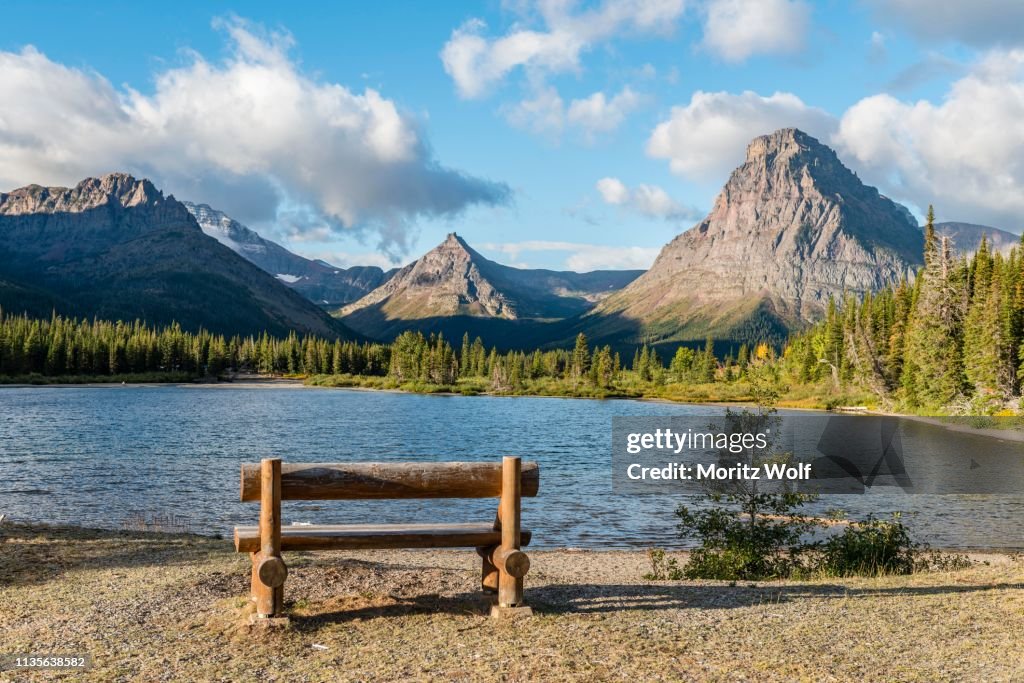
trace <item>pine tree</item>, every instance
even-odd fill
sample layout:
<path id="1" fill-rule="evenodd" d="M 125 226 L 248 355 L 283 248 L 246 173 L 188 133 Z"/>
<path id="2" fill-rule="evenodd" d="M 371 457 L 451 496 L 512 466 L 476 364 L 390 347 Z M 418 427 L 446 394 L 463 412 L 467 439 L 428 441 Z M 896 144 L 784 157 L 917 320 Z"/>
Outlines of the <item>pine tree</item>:
<path id="1" fill-rule="evenodd" d="M 715 373 L 717 369 L 717 360 L 714 351 L 714 342 L 711 336 L 707 336 L 702 357 L 702 364 L 701 381 L 706 382 L 713 382 L 715 378 Z"/>
<path id="2" fill-rule="evenodd" d="M 904 372 L 911 380 L 903 382 L 907 400 L 913 405 L 936 408 L 948 405 L 960 392 L 964 385 L 960 328 L 963 312 L 962 305 L 967 283 L 955 269 L 947 238 L 938 241 L 934 229 L 934 213 L 930 206 L 925 233 L 925 266 L 918 274 L 917 293 L 906 336 L 906 349 L 904 355 Z"/>
<path id="3" fill-rule="evenodd" d="M 573 379 L 577 381 L 588 373 L 590 365 L 590 357 L 587 339 L 584 333 L 579 333 L 576 338 L 575 345 L 572 357 L 571 375 Z"/>

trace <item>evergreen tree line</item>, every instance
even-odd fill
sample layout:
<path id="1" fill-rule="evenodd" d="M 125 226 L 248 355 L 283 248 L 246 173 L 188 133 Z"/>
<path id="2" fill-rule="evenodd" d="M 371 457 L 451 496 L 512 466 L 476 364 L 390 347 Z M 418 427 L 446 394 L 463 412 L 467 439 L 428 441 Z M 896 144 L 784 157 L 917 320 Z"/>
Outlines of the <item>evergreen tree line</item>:
<path id="1" fill-rule="evenodd" d="M 984 237 L 973 256 L 955 256 L 949 239 L 935 235 L 934 213 L 930 207 L 924 235 L 924 264 L 914 279 L 858 299 L 848 295 L 839 305 L 830 300 L 825 318 L 807 332 L 791 338 L 784 352 L 784 362 L 792 379 L 799 383 L 826 381 L 838 387 L 854 383 L 864 385 L 889 405 L 901 404 L 920 409 L 952 409 L 957 412 L 992 412 L 1019 398 L 1024 377 L 1024 250 L 1015 247 L 1008 255 L 993 253 Z"/>
<path id="2" fill-rule="evenodd" d="M 157 328 L 138 321 L 130 323 L 66 318 L 56 315 L 47 320 L 5 314 L 0 308 L 0 375 L 19 376 L 34 374 L 49 376 L 99 376 L 148 373 L 178 373 L 215 376 L 231 370 L 281 374 L 319 373 L 385 374 L 389 369 L 390 349 L 384 344 L 332 341 L 294 335 L 280 339 L 263 334 L 258 337 L 227 337 L 200 330 L 194 333 L 182 330 L 178 324 Z"/>
<path id="3" fill-rule="evenodd" d="M 40 375 L 51 377 L 100 376 L 155 373 L 172 373 L 214 377 L 231 372 L 289 375 L 345 375 L 390 377 L 398 381 L 450 386 L 465 378 L 484 379 L 496 391 L 522 390 L 529 381 L 548 379 L 567 383 L 573 388 L 610 389 L 623 380 L 623 373 L 630 368 L 638 381 L 655 385 L 708 382 L 741 377 L 749 359 L 746 345 L 740 348 L 738 359 L 726 358 L 723 365 L 716 359 L 711 338 L 701 350 L 680 347 L 666 367 L 656 351 L 645 344 L 637 349 L 629 366 L 610 346 L 590 346 L 584 334 L 578 335 L 573 349 L 498 352 L 495 347 L 486 348 L 482 340 L 464 335 L 457 348 L 441 335 L 404 332 L 392 343 L 330 341 L 312 336 L 276 338 L 268 335 L 227 337 L 202 330 L 189 333 L 176 324 L 156 328 L 138 320 L 130 323 L 67 318 L 54 314 L 49 320 L 6 314 L 0 308 L 0 375 L 10 377 Z"/>

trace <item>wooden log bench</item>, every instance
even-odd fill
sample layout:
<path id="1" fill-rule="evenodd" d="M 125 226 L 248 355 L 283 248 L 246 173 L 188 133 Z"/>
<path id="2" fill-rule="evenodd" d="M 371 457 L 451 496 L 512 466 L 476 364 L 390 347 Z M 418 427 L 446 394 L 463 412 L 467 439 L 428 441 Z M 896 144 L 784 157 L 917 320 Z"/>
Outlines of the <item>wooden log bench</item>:
<path id="1" fill-rule="evenodd" d="M 284 463 L 279 459 L 263 459 L 260 464 L 241 465 L 241 501 L 260 502 L 259 526 L 235 526 L 234 541 L 236 551 L 252 554 L 251 591 L 259 619 L 283 618 L 283 587 L 288 571 L 281 555 L 284 551 L 475 547 L 482 560 L 482 590 L 498 594 L 491 615 L 530 613 L 523 600 L 524 579 L 531 562 L 521 548 L 530 542 L 531 532 L 521 528 L 521 497 L 538 495 L 539 465 L 509 456 L 499 462 L 349 463 Z M 499 498 L 497 514 L 493 522 L 438 524 L 365 524 L 281 526 L 281 500 L 341 500 L 483 498 Z"/>

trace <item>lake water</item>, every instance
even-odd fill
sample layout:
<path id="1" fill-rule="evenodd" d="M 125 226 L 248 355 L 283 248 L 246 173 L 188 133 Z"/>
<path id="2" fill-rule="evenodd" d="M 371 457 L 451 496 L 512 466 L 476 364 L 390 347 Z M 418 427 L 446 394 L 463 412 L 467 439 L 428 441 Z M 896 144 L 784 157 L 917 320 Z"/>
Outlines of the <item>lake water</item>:
<path id="1" fill-rule="evenodd" d="M 541 496 L 524 501 L 524 525 L 534 531 L 534 547 L 680 547 L 672 511 L 686 495 L 615 496 L 610 475 L 611 417 L 623 415 L 686 415 L 708 410 L 700 407 L 622 400 L 604 401 L 528 398 L 439 396 L 294 387 L 168 386 L 0 388 L 0 512 L 13 519 L 119 528 L 141 518 L 173 518 L 198 533 L 229 535 L 234 524 L 255 524 L 259 505 L 238 503 L 239 464 L 274 456 L 293 461 L 420 460 L 495 460 L 508 453 L 541 463 Z M 860 496 L 826 496 L 814 504 L 814 512 L 841 506 L 853 516 L 901 510 L 917 537 L 941 548 L 1024 548 L 1024 494 L 995 496 L 871 494 Z M 284 523 L 313 521 L 318 523 L 492 520 L 497 501 L 490 500 L 285 502 Z"/>

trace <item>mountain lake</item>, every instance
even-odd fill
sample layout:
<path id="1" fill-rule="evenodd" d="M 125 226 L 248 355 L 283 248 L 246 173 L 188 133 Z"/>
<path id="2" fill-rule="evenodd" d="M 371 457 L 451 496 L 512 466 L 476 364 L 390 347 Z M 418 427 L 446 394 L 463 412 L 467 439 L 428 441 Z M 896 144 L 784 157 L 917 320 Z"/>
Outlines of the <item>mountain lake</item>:
<path id="1" fill-rule="evenodd" d="M 436 395 L 310 388 L 285 383 L 255 386 L 219 385 L 164 385 L 89 387 L 0 387 L 0 513 L 16 521 L 72 524 L 110 529 L 151 527 L 229 537 L 234 524 L 256 524 L 258 506 L 238 502 L 239 464 L 273 456 L 296 462 L 439 460 L 495 460 L 510 453 L 541 463 L 540 497 L 524 500 L 524 526 L 533 530 L 534 547 L 574 547 L 596 549 L 686 546 L 676 535 L 674 509 L 679 502 L 697 502 L 695 495 L 615 495 L 611 481 L 611 417 L 693 415 L 710 407 L 644 401 Z M 914 495 L 871 491 L 864 495 L 823 496 L 808 508 L 813 515 L 841 507 L 854 519 L 870 511 L 883 518 L 899 510 L 916 538 L 942 548 L 1024 549 L 1024 495 Z M 492 520 L 497 503 L 493 500 L 285 502 L 284 523 L 328 523 Z M 943 443 L 963 437 L 940 427 L 917 424 Z"/>

